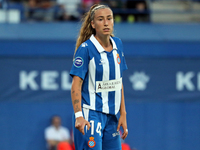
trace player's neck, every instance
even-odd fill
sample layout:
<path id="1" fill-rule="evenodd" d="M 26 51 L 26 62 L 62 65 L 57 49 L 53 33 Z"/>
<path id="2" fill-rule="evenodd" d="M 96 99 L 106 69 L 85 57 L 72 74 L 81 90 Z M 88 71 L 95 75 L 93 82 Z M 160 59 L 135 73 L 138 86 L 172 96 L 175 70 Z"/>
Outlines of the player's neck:
<path id="1" fill-rule="evenodd" d="M 111 46 L 110 39 L 110 35 L 105 35 L 101 36 L 99 35 L 95 35 L 95 37 L 99 43 L 100 43 L 102 47 L 107 48 Z"/>
<path id="2" fill-rule="evenodd" d="M 111 50 L 112 52 L 112 45 L 110 39 L 110 35 L 95 35 L 95 37 L 100 44 L 105 50 L 106 51 L 110 52 Z"/>

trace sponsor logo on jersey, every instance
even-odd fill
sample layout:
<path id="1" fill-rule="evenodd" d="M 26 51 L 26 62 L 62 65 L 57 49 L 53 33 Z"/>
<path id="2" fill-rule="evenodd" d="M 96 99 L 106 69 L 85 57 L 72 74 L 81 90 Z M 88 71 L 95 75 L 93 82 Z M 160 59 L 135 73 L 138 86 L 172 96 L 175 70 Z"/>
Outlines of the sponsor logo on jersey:
<path id="1" fill-rule="evenodd" d="M 76 57 L 73 64 L 75 65 L 73 66 L 76 66 L 78 68 L 82 66 L 84 61 L 83 60 L 81 57 Z"/>
<path id="2" fill-rule="evenodd" d="M 88 46 L 87 43 L 82 43 L 81 46 L 84 47 Z"/>
<path id="3" fill-rule="evenodd" d="M 100 62 L 99 65 L 103 65 L 105 62 L 105 60 L 101 59 L 100 58 Z"/>
<path id="4" fill-rule="evenodd" d="M 117 56 L 117 63 L 120 64 L 121 62 L 121 60 L 118 53 Z"/>
<path id="5" fill-rule="evenodd" d="M 114 91 L 121 90 L 122 84 L 122 78 L 119 78 L 119 79 L 104 81 L 96 81 L 96 93 L 103 92 L 107 91 L 105 92 Z"/>
<path id="6" fill-rule="evenodd" d="M 90 139 L 88 142 L 88 146 L 91 148 L 95 147 L 96 143 L 94 140 L 94 137 L 90 137 L 89 139 Z"/>

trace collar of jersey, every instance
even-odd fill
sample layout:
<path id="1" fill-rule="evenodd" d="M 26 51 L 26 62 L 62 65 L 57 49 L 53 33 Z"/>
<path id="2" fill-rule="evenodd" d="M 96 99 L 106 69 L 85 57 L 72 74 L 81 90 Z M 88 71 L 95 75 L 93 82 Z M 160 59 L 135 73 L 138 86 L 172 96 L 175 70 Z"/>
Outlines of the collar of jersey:
<path id="1" fill-rule="evenodd" d="M 106 51 L 105 50 L 100 44 L 94 36 L 95 35 L 91 35 L 90 39 L 91 41 L 95 46 L 99 53 Z M 110 37 L 111 43 L 112 41 L 113 49 L 113 50 L 117 50 L 117 48 L 115 43 L 113 39 L 111 38 L 113 37 Z"/>

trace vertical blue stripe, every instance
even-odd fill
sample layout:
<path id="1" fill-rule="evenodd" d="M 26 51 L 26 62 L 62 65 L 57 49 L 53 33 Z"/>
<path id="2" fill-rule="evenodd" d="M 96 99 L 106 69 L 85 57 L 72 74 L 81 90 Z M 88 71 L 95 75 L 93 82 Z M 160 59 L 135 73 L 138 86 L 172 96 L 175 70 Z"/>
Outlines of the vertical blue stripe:
<path id="1" fill-rule="evenodd" d="M 113 51 L 109 52 L 107 52 L 108 59 L 110 67 L 110 73 L 109 80 L 114 80 L 115 78 L 115 65 L 114 61 L 115 61 L 112 53 Z M 114 107 L 115 101 L 115 92 L 113 91 L 108 93 L 108 97 L 109 101 L 108 100 L 109 110 L 109 114 L 115 114 L 115 105 Z"/>
<path id="2" fill-rule="evenodd" d="M 104 66 L 100 65 L 100 63 L 101 58 L 98 52 L 97 55 L 93 58 L 95 58 L 96 69 L 95 72 L 96 70 L 95 78 L 96 76 L 96 81 L 102 81 L 103 73 L 103 67 Z M 101 93 L 96 93 L 96 101 L 95 106 L 96 104 L 95 109 L 96 110 L 102 112 L 102 102 Z M 98 86 L 97 84 L 96 86 Z"/>
<path id="3" fill-rule="evenodd" d="M 89 98 L 90 100 L 89 92 L 88 91 L 88 87 L 89 83 L 88 85 L 89 76 L 87 74 L 84 81 L 83 79 L 82 92 L 82 99 L 84 99 L 81 101 L 83 105 L 83 100 L 86 101 L 84 102 L 88 102 L 88 105 L 90 105 L 90 101 Z M 89 100 L 89 101 L 88 101 L 88 100 Z"/>

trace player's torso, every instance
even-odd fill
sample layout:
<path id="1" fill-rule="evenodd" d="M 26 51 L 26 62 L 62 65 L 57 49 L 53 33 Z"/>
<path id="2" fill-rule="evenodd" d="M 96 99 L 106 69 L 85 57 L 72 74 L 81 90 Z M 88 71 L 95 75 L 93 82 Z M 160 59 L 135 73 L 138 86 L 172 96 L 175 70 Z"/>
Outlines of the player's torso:
<path id="1" fill-rule="evenodd" d="M 121 66 L 121 52 L 119 48 L 115 49 L 114 49 L 110 52 L 102 51 L 104 52 L 99 52 L 93 43 L 89 40 L 87 42 L 86 40 L 89 56 L 88 54 L 89 60 L 88 67 L 88 71 L 85 79 L 83 85 L 82 93 L 85 104 L 85 106 L 88 105 L 90 106 L 90 109 L 101 111 L 107 113 L 111 113 L 111 112 L 115 113 L 115 109 L 119 108 L 114 105 L 119 105 L 121 98 L 115 98 L 118 96 L 120 97 L 121 87 L 122 82 L 121 79 L 122 75 Z"/>

